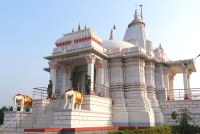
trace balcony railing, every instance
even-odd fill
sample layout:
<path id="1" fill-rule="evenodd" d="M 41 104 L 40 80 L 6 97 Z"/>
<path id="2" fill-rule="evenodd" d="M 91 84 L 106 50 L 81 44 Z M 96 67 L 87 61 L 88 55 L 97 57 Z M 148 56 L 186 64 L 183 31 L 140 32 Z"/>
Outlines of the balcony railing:
<path id="1" fill-rule="evenodd" d="M 194 100 L 200 100 L 200 88 L 192 88 L 188 89 L 177 89 L 161 90 L 162 91 L 156 90 L 156 94 L 158 99 L 161 100 L 165 98 L 167 99 L 165 100 L 187 100 L 185 99 Z M 185 91 L 189 92 L 188 93 L 186 97 Z"/>

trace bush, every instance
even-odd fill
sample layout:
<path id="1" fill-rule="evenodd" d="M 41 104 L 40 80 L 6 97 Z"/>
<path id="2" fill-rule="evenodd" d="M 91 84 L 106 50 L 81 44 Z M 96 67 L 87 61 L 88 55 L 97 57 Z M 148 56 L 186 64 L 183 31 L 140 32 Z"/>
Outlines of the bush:
<path id="1" fill-rule="evenodd" d="M 172 131 L 173 133 L 184 134 L 195 134 L 199 132 L 199 129 L 197 125 L 195 125 L 194 117 L 193 119 L 189 114 L 191 113 L 188 109 L 184 108 L 183 109 L 179 109 L 178 112 L 174 111 L 173 111 L 171 115 L 172 121 L 173 119 L 175 121 L 175 125 L 172 125 Z M 193 123 L 193 125 L 190 125 L 189 122 Z"/>
<path id="2" fill-rule="evenodd" d="M 145 129 L 131 130 L 119 130 L 110 132 L 109 134 L 171 134 L 171 127 L 165 126 L 160 126 L 156 127 L 153 127 Z"/>

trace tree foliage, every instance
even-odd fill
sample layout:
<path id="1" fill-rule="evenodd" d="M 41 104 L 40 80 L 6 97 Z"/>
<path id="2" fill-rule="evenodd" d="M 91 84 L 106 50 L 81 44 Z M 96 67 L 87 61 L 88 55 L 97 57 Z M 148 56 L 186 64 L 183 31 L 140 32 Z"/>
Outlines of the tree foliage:
<path id="1" fill-rule="evenodd" d="M 12 111 L 13 109 L 12 105 L 11 107 L 9 107 L 3 106 L 0 110 L 0 125 L 3 124 L 4 116 L 4 111 Z"/>
<path id="2" fill-rule="evenodd" d="M 172 125 L 172 127 L 173 133 L 184 134 L 195 134 L 199 132 L 198 126 L 195 126 L 195 123 L 194 118 L 189 115 L 191 113 L 188 109 L 184 108 L 185 109 L 179 109 L 178 112 L 174 111 L 172 112 L 171 116 L 172 120 L 176 121 L 175 122 L 175 125 Z M 189 122 L 193 124 L 194 125 L 190 125 Z"/>

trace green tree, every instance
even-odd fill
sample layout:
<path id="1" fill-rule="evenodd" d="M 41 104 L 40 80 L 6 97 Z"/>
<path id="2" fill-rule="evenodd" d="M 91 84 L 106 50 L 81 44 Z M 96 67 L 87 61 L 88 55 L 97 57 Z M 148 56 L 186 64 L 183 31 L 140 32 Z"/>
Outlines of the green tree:
<path id="1" fill-rule="evenodd" d="M 195 124 L 194 118 L 192 118 L 189 114 L 191 113 L 188 109 L 184 108 L 183 109 L 179 109 L 177 114 L 176 110 L 175 112 L 174 110 L 171 115 L 172 120 L 175 120 L 175 125 L 172 125 L 173 131 L 174 133 L 187 134 L 194 134 L 198 133 L 199 129 L 198 131 L 198 126 L 194 126 Z M 190 122 L 194 125 L 190 125 L 189 123 Z"/>
<path id="2" fill-rule="evenodd" d="M 0 125 L 4 124 L 3 123 L 4 117 L 4 111 L 12 111 L 13 109 L 12 105 L 11 107 L 9 107 L 3 106 L 0 110 Z"/>

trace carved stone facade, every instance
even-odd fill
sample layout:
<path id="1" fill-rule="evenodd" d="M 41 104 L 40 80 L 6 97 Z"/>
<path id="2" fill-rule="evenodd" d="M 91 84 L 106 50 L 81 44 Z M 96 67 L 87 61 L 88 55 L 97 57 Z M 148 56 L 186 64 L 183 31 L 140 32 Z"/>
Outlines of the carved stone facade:
<path id="1" fill-rule="evenodd" d="M 146 62 L 145 71 L 145 77 L 147 89 L 147 95 L 151 103 L 153 111 L 154 111 L 155 115 L 155 124 L 156 126 L 163 125 L 164 125 L 164 117 L 159 105 L 159 103 L 156 97 L 155 90 L 155 63 L 151 61 L 147 61 L 149 62 Z"/>
<path id="2" fill-rule="evenodd" d="M 126 77 L 127 78 L 126 83 L 125 92 L 125 96 L 129 122 L 130 127 L 131 126 L 138 126 L 142 124 L 145 126 L 154 126 L 155 124 L 155 119 L 154 114 L 150 101 L 147 96 L 147 93 L 145 79 L 145 60 L 142 58 L 129 58 L 125 59 L 125 72 L 126 72 L 124 77 Z"/>
<path id="3" fill-rule="evenodd" d="M 111 97 L 113 100 L 113 108 L 112 106 L 113 114 L 113 123 L 114 125 L 127 126 L 129 125 L 128 118 L 128 113 L 126 107 L 125 97 L 124 84 L 124 70 L 123 59 L 121 58 L 117 58 L 115 59 L 111 59 L 110 62 L 110 89 Z"/>

